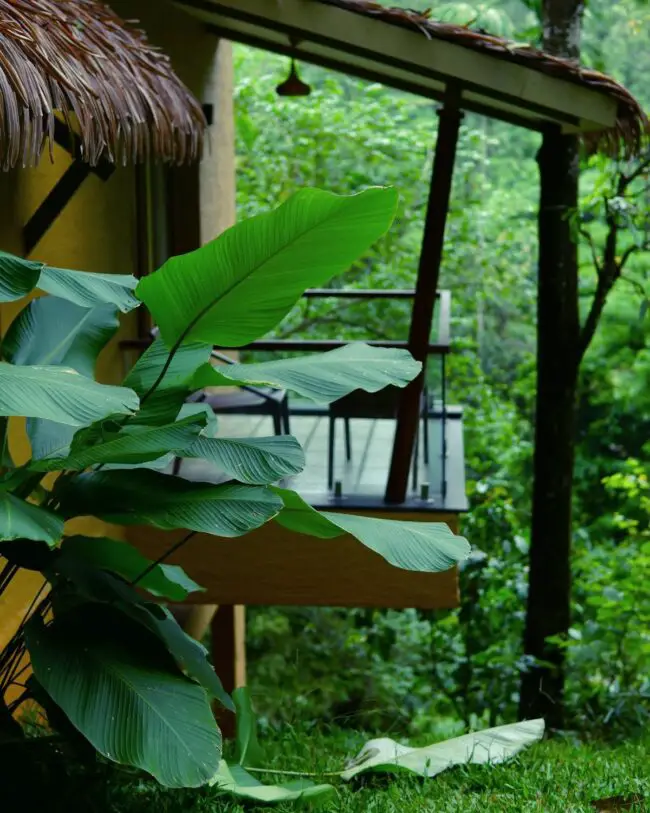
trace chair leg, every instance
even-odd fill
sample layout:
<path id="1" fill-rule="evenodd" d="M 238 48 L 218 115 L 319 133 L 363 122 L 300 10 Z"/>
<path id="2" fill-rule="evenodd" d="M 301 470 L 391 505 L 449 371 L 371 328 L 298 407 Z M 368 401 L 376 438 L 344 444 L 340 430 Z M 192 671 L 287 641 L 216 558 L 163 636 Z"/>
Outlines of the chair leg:
<path id="1" fill-rule="evenodd" d="M 349 461 L 351 460 L 351 434 L 350 419 L 345 417 L 344 421 L 345 437 L 345 442 L 346 460 Z"/>
<path id="2" fill-rule="evenodd" d="M 412 473 L 413 491 L 417 491 L 418 485 L 418 477 L 419 455 L 419 431 L 417 431 L 415 439 L 412 466 Z"/>
<path id="3" fill-rule="evenodd" d="M 425 465 L 429 465 L 429 430 L 428 407 L 425 406 L 425 410 L 423 416 L 423 444 L 424 442 L 423 456 Z"/>
<path id="4" fill-rule="evenodd" d="M 274 435 L 282 435 L 282 418 L 280 409 L 274 409 L 272 415 L 274 430 Z"/>
<path id="5" fill-rule="evenodd" d="M 284 434 L 288 435 L 291 434 L 290 429 L 290 415 L 289 410 L 288 399 L 285 399 L 282 405 L 282 418 Z"/>
<path id="6" fill-rule="evenodd" d="M 328 460 L 328 489 L 333 490 L 334 472 L 334 456 L 335 434 L 335 418 L 330 415 L 329 422 Z"/>

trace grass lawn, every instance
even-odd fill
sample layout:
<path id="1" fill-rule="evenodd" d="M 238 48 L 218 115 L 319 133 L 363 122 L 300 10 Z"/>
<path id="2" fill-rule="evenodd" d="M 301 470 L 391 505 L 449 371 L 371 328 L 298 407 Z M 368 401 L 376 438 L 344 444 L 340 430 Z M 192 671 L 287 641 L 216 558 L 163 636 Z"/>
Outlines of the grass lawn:
<path id="1" fill-rule="evenodd" d="M 591 801 L 615 796 L 644 797 L 650 802 L 650 740 L 617 746 L 572 744 L 558 740 L 539 744 L 506 765 L 456 768 L 428 781 L 409 775 L 392 778 L 376 776 L 361 783 L 346 785 L 337 783 L 340 793 L 318 809 L 345 813 L 468 813 L 478 810 L 482 813 L 542 811 L 546 813 L 594 813 Z M 320 733 L 291 729 L 266 741 L 269 766 L 283 770 L 328 771 L 339 769 L 344 759 L 358 751 L 364 740 L 361 734 L 336 729 Z M 114 787 L 108 796 L 106 810 L 115 813 L 241 813 L 270 809 L 238 804 L 209 790 L 180 792 L 160 790 L 147 782 L 125 788 Z M 650 810 L 642 804 L 602 808 L 606 810 Z M 283 813 L 305 807 L 285 804 L 271 809 Z M 266 781 L 289 781 L 270 775 Z M 329 781 L 326 776 L 316 781 Z"/>

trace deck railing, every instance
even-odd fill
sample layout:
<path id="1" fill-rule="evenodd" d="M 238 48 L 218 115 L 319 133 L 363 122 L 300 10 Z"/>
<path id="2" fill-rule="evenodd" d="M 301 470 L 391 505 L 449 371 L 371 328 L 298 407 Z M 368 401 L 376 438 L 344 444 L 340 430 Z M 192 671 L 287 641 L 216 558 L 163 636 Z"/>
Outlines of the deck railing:
<path id="1" fill-rule="evenodd" d="M 440 418 L 441 429 L 440 448 L 440 492 L 444 501 L 447 490 L 447 416 L 446 356 L 450 351 L 450 331 L 451 293 L 445 289 L 437 293 L 437 334 L 434 341 L 430 342 L 427 348 L 427 357 L 437 357 L 440 361 L 440 384 L 439 401 L 435 395 L 426 402 L 427 418 L 433 417 Z M 351 343 L 345 340 L 291 339 L 265 338 L 250 343 L 237 349 L 239 351 L 251 351 L 277 353 L 304 353 L 332 351 Z M 410 300 L 415 296 L 415 289 L 337 289 L 320 288 L 307 290 L 302 296 L 307 299 L 344 299 L 368 301 L 373 300 Z M 120 342 L 120 348 L 124 351 L 143 351 L 149 346 L 152 338 L 145 337 L 137 339 L 126 339 Z M 364 342 L 372 346 L 391 348 L 409 349 L 409 342 L 401 340 L 371 340 Z M 311 411 L 302 407 L 299 413 L 306 414 Z M 229 349 L 222 347 L 214 347 L 219 350 Z"/>

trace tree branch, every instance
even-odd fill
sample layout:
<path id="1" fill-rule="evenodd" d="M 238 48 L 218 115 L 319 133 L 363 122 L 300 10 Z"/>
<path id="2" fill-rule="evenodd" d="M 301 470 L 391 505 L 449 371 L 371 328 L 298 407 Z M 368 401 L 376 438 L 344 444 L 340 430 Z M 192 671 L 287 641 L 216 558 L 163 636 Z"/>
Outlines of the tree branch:
<path id="1" fill-rule="evenodd" d="M 646 299 L 647 297 L 646 287 L 639 281 L 623 275 L 620 276 L 621 281 L 627 283 L 636 289 L 643 299 Z"/>
<path id="2" fill-rule="evenodd" d="M 601 273 L 601 267 L 600 262 L 592 234 L 588 229 L 583 226 L 579 227 L 579 234 L 584 237 L 587 241 L 591 250 L 592 260 L 593 263 L 599 277 Z"/>

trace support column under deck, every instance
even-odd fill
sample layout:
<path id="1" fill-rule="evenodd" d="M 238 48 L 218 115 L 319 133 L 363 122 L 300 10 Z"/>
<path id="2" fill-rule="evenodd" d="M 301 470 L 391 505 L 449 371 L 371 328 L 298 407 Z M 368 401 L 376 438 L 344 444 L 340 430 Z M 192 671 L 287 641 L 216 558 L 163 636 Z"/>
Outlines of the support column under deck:
<path id="1" fill-rule="evenodd" d="M 409 351 L 423 366 L 421 374 L 404 389 L 399 407 L 390 470 L 385 497 L 386 503 L 401 503 L 406 499 L 411 461 L 420 414 L 421 395 L 425 378 L 427 355 L 443 251 L 445 229 L 450 199 L 456 150 L 463 115 L 460 108 L 461 90 L 456 86 L 448 86 L 442 107 L 438 112 L 439 124 L 415 293 L 409 337 Z"/>

